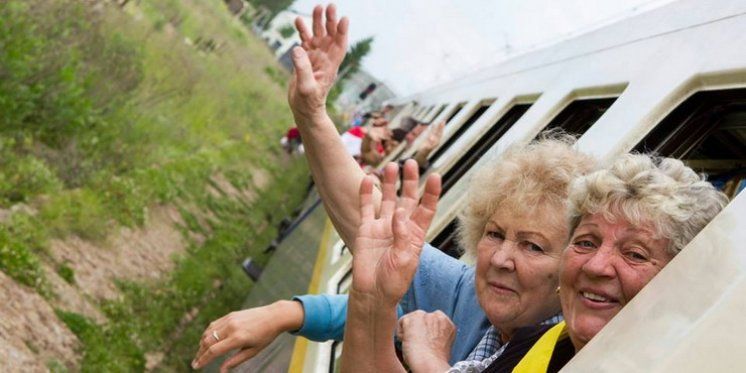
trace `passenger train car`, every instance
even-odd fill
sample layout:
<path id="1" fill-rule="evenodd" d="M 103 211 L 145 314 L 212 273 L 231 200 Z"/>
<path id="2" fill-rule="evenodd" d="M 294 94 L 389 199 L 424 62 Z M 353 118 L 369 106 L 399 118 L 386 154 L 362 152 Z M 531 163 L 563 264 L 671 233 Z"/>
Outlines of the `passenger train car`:
<path id="1" fill-rule="evenodd" d="M 444 194 L 427 239 L 454 256 L 460 255 L 455 240 L 455 216 L 463 202 L 466 185 L 473 169 L 515 143 L 527 143 L 545 129 L 557 127 L 580 136 L 578 147 L 606 161 L 626 151 L 652 151 L 675 158 L 708 175 L 710 181 L 730 195 L 731 202 L 605 329 L 566 366 L 565 371 L 725 372 L 746 370 L 746 323 L 741 317 L 746 304 L 746 193 L 737 194 L 746 186 L 746 3 L 742 0 L 701 1 L 681 0 L 508 60 L 490 68 L 412 96 L 390 101 L 396 108 L 393 125 L 408 115 L 427 122 L 447 121 L 441 146 L 431 154 L 429 171 L 443 174 Z M 300 217 L 291 225 L 244 305 L 251 308 L 299 293 L 345 293 L 351 284 L 350 255 L 332 227 L 316 195 L 311 194 Z M 316 343 L 287 334 L 280 337 L 261 354 L 236 369 L 240 371 L 336 372 L 343 342 Z M 409 158 L 414 151 L 400 148 L 385 161 Z"/>

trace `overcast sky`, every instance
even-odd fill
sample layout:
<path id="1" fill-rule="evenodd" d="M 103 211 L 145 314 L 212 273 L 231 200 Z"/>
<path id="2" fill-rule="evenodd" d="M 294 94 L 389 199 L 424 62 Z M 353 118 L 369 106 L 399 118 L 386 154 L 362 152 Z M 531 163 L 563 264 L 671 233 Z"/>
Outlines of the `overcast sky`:
<path id="1" fill-rule="evenodd" d="M 601 24 L 668 3 L 672 0 L 411 0 L 337 0 L 338 14 L 350 17 L 350 43 L 371 36 L 375 38 L 371 52 L 364 61 L 363 68 L 383 81 L 399 95 L 411 94 L 451 80 L 483 67 L 490 66 L 505 58 L 506 54 L 516 53 L 596 27 Z M 292 9 L 309 15 L 319 0 L 297 0 Z"/>

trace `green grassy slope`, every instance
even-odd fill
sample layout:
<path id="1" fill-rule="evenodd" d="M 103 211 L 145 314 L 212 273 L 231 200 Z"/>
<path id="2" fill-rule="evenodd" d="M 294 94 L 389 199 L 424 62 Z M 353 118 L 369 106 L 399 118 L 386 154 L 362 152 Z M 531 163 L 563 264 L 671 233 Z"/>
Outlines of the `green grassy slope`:
<path id="1" fill-rule="evenodd" d="M 193 243 L 171 274 L 158 284 L 120 283 L 123 299 L 98 303 L 110 322 L 99 326 L 81 315 L 59 310 L 58 315 L 83 342 L 82 371 L 142 371 L 147 351 L 159 350 L 165 355 L 159 370 L 186 369 L 203 327 L 210 320 L 238 307 L 250 287 L 238 264 L 245 256 L 257 254 L 274 236 L 274 225 L 300 202 L 308 176 L 303 161 L 283 159 L 277 140 L 292 122 L 281 81 L 285 77 L 264 45 L 228 14 L 221 0 L 142 1 L 121 10 L 108 1 L 45 0 L 6 0 L 0 10 L 0 208 L 10 210 L 23 205 L 36 213 L 15 213 L 0 223 L 0 270 L 49 299 L 55 299 L 39 263 L 52 260 L 47 252 L 48 240 L 73 235 L 99 243 L 120 226 L 141 226 L 146 223 L 148 207 L 171 204 L 180 207 L 188 231 L 202 232 L 208 239 L 202 244 Z M 253 189 L 258 169 L 269 175 L 269 186 L 260 190 L 252 205 L 206 191 L 211 175 L 222 174 L 237 188 Z M 181 208 L 188 205 L 215 216 L 208 230 L 196 223 L 195 209 Z M 62 263 L 55 264 L 63 278 L 74 281 L 74 272 Z M 194 318 L 184 318 L 191 310 Z"/>

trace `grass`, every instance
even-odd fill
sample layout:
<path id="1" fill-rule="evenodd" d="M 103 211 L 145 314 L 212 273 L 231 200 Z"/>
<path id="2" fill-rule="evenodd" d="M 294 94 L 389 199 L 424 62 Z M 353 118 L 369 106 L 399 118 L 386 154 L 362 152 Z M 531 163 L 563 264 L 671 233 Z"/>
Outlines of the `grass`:
<path id="1" fill-rule="evenodd" d="M 0 270 L 50 299 L 54 297 L 40 264 L 52 260 L 47 252 L 48 239 L 73 235 L 102 244 L 116 228 L 145 226 L 150 207 L 167 204 L 178 206 L 185 221 L 184 236 L 189 229 L 208 236 L 202 245 L 192 244 L 169 275 L 155 283 L 121 282 L 122 299 L 101 303 L 101 310 L 110 321 L 102 325 L 63 309 L 56 313 L 82 341 L 82 371 L 136 371 L 144 369 L 146 351 L 166 351 L 160 370 L 185 370 L 206 323 L 238 307 L 251 286 L 239 266 L 246 255 L 266 260 L 261 251 L 276 234 L 273 227 L 300 203 L 308 174 L 304 162 L 295 160 L 281 166 L 278 139 L 293 122 L 285 100 L 286 75 L 262 43 L 249 35 L 241 22 L 230 17 L 221 1 L 177 0 L 138 2 L 120 10 L 109 1 L 90 6 L 77 1 L 7 0 L 0 9 L 0 112 L 5 113 L 0 120 L 0 208 L 14 211 L 9 219 L 0 222 Z M 260 168 L 271 180 L 252 203 L 206 193 L 212 175 L 222 174 L 238 188 L 254 188 L 253 173 Z M 69 263 L 53 263 L 58 275 L 74 286 L 76 276 Z M 207 230 L 200 226 L 194 210 L 187 205 L 216 216 Z M 53 361 L 46 363 L 51 370 L 64 371 L 60 363 Z"/>

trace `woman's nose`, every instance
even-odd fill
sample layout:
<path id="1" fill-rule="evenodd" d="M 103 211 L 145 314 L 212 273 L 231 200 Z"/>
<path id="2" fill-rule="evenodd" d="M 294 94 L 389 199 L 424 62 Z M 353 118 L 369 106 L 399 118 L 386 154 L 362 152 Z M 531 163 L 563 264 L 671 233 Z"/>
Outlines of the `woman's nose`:
<path id="1" fill-rule="evenodd" d="M 515 242 L 510 240 L 504 239 L 497 247 L 494 252 L 492 256 L 490 261 L 491 265 L 497 268 L 506 270 L 511 271 L 515 270 L 515 257 L 517 246 Z"/>
<path id="2" fill-rule="evenodd" d="M 603 245 L 597 249 L 582 267 L 583 272 L 592 277 L 613 277 L 614 273 L 613 262 L 615 258 L 613 248 L 608 245 Z"/>

